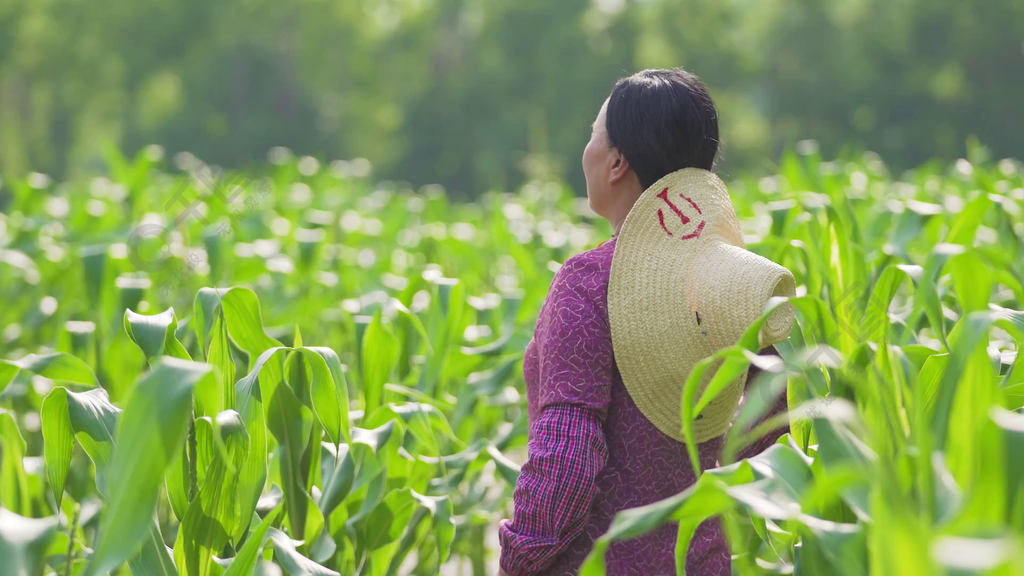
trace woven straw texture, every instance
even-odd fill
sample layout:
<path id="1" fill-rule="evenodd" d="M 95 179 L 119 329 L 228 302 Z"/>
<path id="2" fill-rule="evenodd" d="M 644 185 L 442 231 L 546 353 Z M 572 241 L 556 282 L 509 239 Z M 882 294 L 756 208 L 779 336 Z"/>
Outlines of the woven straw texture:
<path id="1" fill-rule="evenodd" d="M 630 211 L 617 236 L 608 289 L 608 311 L 615 359 L 624 383 L 636 406 L 660 431 L 683 442 L 680 405 L 684 384 L 696 362 L 737 343 L 745 330 L 761 315 L 770 296 L 794 296 L 795 280 L 787 269 L 745 249 L 739 224 L 723 181 L 710 171 L 688 167 L 665 176 L 643 192 Z M 703 442 L 726 433 L 743 392 L 745 372 L 702 411 L 694 425 L 697 442 Z M 787 339 L 793 320 L 793 306 L 785 304 L 774 309 L 759 334 L 761 348 Z M 698 395 L 704 391 L 719 363 L 705 372 Z"/>

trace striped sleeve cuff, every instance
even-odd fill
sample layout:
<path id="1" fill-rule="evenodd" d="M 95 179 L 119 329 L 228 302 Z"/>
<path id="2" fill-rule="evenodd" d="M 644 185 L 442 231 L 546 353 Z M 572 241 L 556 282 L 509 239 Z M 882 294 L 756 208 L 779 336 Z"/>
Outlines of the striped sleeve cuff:
<path id="1" fill-rule="evenodd" d="M 584 528 L 596 489 L 596 477 L 607 461 L 607 450 L 599 416 L 593 411 L 578 405 L 558 404 L 547 407 L 534 424 L 528 448 L 528 460 L 524 465 L 514 491 L 514 519 L 502 521 L 498 532 L 502 550 L 499 565 L 511 576 L 523 576 L 535 574 L 547 567 Z"/>

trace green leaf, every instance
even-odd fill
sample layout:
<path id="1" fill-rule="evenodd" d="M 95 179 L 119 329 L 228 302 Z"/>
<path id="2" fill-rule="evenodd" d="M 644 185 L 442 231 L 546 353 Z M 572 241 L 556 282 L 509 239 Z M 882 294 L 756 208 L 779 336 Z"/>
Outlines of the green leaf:
<path id="1" fill-rule="evenodd" d="M 916 319 L 916 315 L 923 312 L 945 348 L 949 351 L 949 345 L 946 339 L 946 328 L 942 311 L 942 305 L 938 291 L 938 275 L 949 256 L 943 252 L 938 250 L 933 250 L 926 261 L 922 277 L 917 286 L 914 304 L 914 314 L 911 319 L 911 324 Z"/>
<path id="2" fill-rule="evenodd" d="M 178 576 L 178 572 L 163 539 L 158 522 L 154 519 L 150 524 L 147 536 L 138 552 L 129 559 L 128 564 L 134 576 Z"/>
<path id="3" fill-rule="evenodd" d="M 318 350 L 307 348 L 301 348 L 297 350 L 308 363 L 311 369 L 310 396 L 310 407 L 327 434 L 330 441 L 336 445 L 340 443 L 342 436 L 342 407 L 335 374 L 329 367 L 326 358 L 332 356 L 337 360 L 337 356 L 330 349 L 322 348 Z M 346 403 L 346 421 L 347 419 L 347 401 Z"/>
<path id="4" fill-rule="evenodd" d="M 312 415 L 309 409 L 301 404 L 290 387 L 286 385 L 278 385 L 270 401 L 267 427 L 278 441 L 280 453 L 280 466 L 289 524 L 292 533 L 304 540 L 314 541 L 323 524 L 323 517 L 316 518 L 320 511 L 313 506 L 314 515 L 308 515 L 312 499 L 306 490 L 306 482 L 302 475 L 301 460 L 312 425 Z"/>
<path id="5" fill-rule="evenodd" d="M 368 414 L 381 405 L 383 394 L 384 385 L 393 368 L 397 364 L 400 345 L 397 339 L 388 327 L 383 324 L 380 309 L 374 315 L 373 320 L 367 327 L 363 337 L 362 350 L 362 387 L 364 394 L 364 402 L 363 407 L 364 413 Z"/>
<path id="6" fill-rule="evenodd" d="M 990 418 L 1002 436 L 1002 456 L 1004 463 L 1005 484 L 1008 489 L 1006 501 L 1007 516 L 1015 525 L 1019 525 L 1024 519 L 1024 415 L 1010 411 L 1000 407 L 993 407 L 990 412 Z"/>
<path id="7" fill-rule="evenodd" d="M 86 363 L 74 356 L 63 352 L 58 352 L 42 355 L 30 354 L 18 360 L 0 360 L 0 393 L 4 390 L 17 375 L 19 371 L 25 370 L 52 380 L 71 382 L 89 386 L 98 386 L 97 380 L 92 370 Z"/>
<path id="8" fill-rule="evenodd" d="M 846 470 L 870 470 L 878 456 L 839 419 L 831 416 L 839 412 L 836 408 L 842 408 L 847 405 L 843 400 L 837 399 L 830 404 L 824 412 L 823 417 L 813 419 L 814 431 L 819 441 L 817 457 L 826 469 L 840 474 Z M 861 517 L 870 518 L 869 495 L 870 486 L 868 479 L 863 477 L 859 480 L 843 486 L 840 491 L 844 501 Z"/>
<path id="9" fill-rule="evenodd" d="M 497 447 L 490 443 L 487 448 L 487 453 L 495 463 L 497 470 L 509 485 L 514 487 L 519 477 L 521 471 L 521 467 L 503 455 Z"/>
<path id="10" fill-rule="evenodd" d="M 464 444 L 456 437 L 443 413 L 434 406 L 426 403 L 415 402 L 390 403 L 378 408 L 368 417 L 363 419 L 362 426 L 366 428 L 373 428 L 379 426 L 392 419 L 399 418 L 405 423 L 408 430 L 424 450 L 420 450 L 416 453 L 435 457 L 440 455 L 440 447 L 438 443 L 438 437 L 442 437 L 460 447 Z M 410 445 L 406 448 L 414 452 L 414 447 Z"/>
<path id="11" fill-rule="evenodd" d="M 232 561 L 224 576 L 248 576 L 253 573 L 258 559 L 268 538 L 271 527 L 281 509 L 278 505 L 260 523 L 258 527 L 249 534 L 247 540 Z"/>
<path id="12" fill-rule="evenodd" d="M 291 576 L 341 576 L 338 572 L 329 569 L 303 556 L 295 548 L 303 542 L 293 540 L 278 529 L 270 528 L 270 537 L 273 543 L 277 561 L 287 574 Z"/>
<path id="13" fill-rule="evenodd" d="M 174 549 L 175 560 L 182 576 L 208 576 L 213 568 L 213 554 L 218 552 L 229 542 L 241 519 L 239 502 L 235 495 L 240 470 L 248 452 L 249 440 L 239 414 L 232 409 L 217 414 L 215 426 L 225 447 L 224 454 L 217 451 L 211 457 L 199 493 L 189 506 L 179 529 Z"/>
<path id="14" fill-rule="evenodd" d="M 608 531 L 598 539 L 580 570 L 580 576 L 597 576 L 606 574 L 604 556 L 609 545 L 613 542 L 637 537 L 650 532 L 673 520 L 680 521 L 680 534 L 677 541 L 677 571 L 685 574 L 685 556 L 696 525 L 710 516 L 721 513 L 733 506 L 732 500 L 725 493 L 720 479 L 710 475 L 702 475 L 694 485 L 677 495 L 646 506 L 621 511 L 615 517 Z M 680 556 L 683 565 L 680 571 Z"/>
<path id="15" fill-rule="evenodd" d="M 760 317 L 750 325 L 740 338 L 737 344 L 719 351 L 695 364 L 684 385 L 680 406 L 681 423 L 694 474 L 699 477 L 701 470 L 695 433 L 693 427 L 698 415 L 716 398 L 729 387 L 742 386 L 742 377 L 748 369 L 751 361 L 758 358 L 757 353 L 761 347 L 761 327 L 777 307 L 806 305 L 803 298 L 774 297 L 769 299 Z M 697 394 L 705 377 L 705 372 L 720 362 L 713 376 L 704 387 L 698 399 Z"/>
<path id="16" fill-rule="evenodd" d="M 974 312 L 959 320 L 949 337 L 951 348 L 949 359 L 937 388 L 935 406 L 931 413 L 931 431 L 935 447 L 945 447 L 951 414 L 954 408 L 954 398 L 958 393 L 958 383 L 962 378 L 972 356 L 984 355 L 986 360 L 984 337 L 990 328 L 993 317 L 989 312 Z"/>
<path id="17" fill-rule="evenodd" d="M 216 445 L 214 425 L 211 417 L 201 417 L 194 420 L 194 424 L 196 447 L 196 463 L 197 479 L 199 486 L 204 483 L 206 471 L 214 460 L 217 448 Z"/>
<path id="18" fill-rule="evenodd" d="M 339 413 L 337 426 L 341 436 L 346 440 L 350 440 L 349 425 L 349 394 L 347 385 L 339 356 L 334 350 L 326 347 L 313 346 L 303 348 L 321 356 L 329 370 L 335 390 L 334 395 L 337 400 Z M 327 403 L 334 404 L 329 391 L 313 390 L 314 399 L 321 396 L 327 399 Z M 330 433 L 330 428 L 326 422 L 331 420 L 330 414 L 320 420 L 326 430 Z M 319 386 L 314 381 L 314 387 Z"/>
<path id="19" fill-rule="evenodd" d="M 959 244 L 967 246 L 973 245 L 977 231 L 983 220 L 984 215 L 992 205 L 992 201 L 988 194 L 979 193 L 956 217 L 951 227 L 946 241 L 951 244 Z"/>
<path id="20" fill-rule="evenodd" d="M 0 504 L 21 514 L 31 514 L 32 510 L 28 476 L 24 470 L 23 461 L 25 456 L 26 444 L 12 414 L 0 408 L 0 446 L 3 450 L 0 459 Z"/>
<path id="21" fill-rule="evenodd" d="M 44 444 L 44 458 L 49 485 L 58 510 L 62 501 L 66 480 L 70 467 L 75 442 L 74 433 L 71 426 L 66 389 L 62 387 L 55 387 L 44 399 L 40 410 L 41 428 Z"/>
<path id="22" fill-rule="evenodd" d="M 208 357 L 210 364 L 218 368 L 221 383 L 220 388 L 222 397 L 221 406 L 226 409 L 235 409 L 235 365 L 231 355 L 229 338 L 226 326 L 222 318 L 222 314 L 218 311 L 215 318 L 211 332 L 210 345 Z"/>
<path id="23" fill-rule="evenodd" d="M 462 346 L 460 349 L 461 353 L 470 356 L 500 356 L 505 350 L 513 335 L 513 332 L 509 326 L 501 336 L 490 342 L 479 346 L 473 347 Z"/>
<path id="24" fill-rule="evenodd" d="M 165 477 L 165 485 L 170 506 L 173 514 L 179 521 L 183 519 L 189 505 L 188 494 L 191 481 L 190 476 L 188 458 L 188 444 L 186 443 L 179 448 L 180 453 L 167 470 Z"/>
<path id="25" fill-rule="evenodd" d="M 962 491 L 945 465 L 945 459 L 942 453 L 935 450 L 932 455 L 933 479 L 934 477 L 933 500 L 935 504 L 935 517 L 938 524 L 943 524 L 954 519 L 960 512 L 962 508 Z M 1011 487 L 1016 484 L 1006 484 Z"/>
<path id="26" fill-rule="evenodd" d="M 801 517 L 804 553 L 811 547 L 817 554 L 802 556 L 802 566 L 807 573 L 814 574 L 828 573 L 849 576 L 864 576 L 868 574 L 867 548 L 864 530 L 860 525 L 834 522 L 805 515 Z M 808 560 L 812 556 L 818 561 L 812 566 Z"/>
<path id="27" fill-rule="evenodd" d="M 53 491 L 63 488 L 70 462 L 69 453 L 66 447 L 67 433 L 70 430 L 96 466 L 96 485 L 101 495 L 106 495 L 106 470 L 110 455 L 115 431 L 121 410 L 109 402 L 106 390 L 98 388 L 79 393 L 69 391 L 62 387 L 55 387 L 44 400 L 41 412 L 41 425 L 44 441 L 44 457 L 47 467 L 47 474 Z M 59 406 L 60 402 L 66 402 L 66 411 Z"/>
<path id="28" fill-rule="evenodd" d="M 87 296 L 91 302 L 100 302 L 104 285 L 103 281 L 105 270 L 105 266 L 108 248 L 107 244 L 97 244 L 99 245 L 84 246 L 79 249 L 79 256 L 82 262 Z"/>
<path id="29" fill-rule="evenodd" d="M 268 349 L 281 346 L 280 342 L 268 336 L 264 333 L 258 298 L 250 289 L 235 287 L 223 293 L 221 305 L 230 336 L 250 357 L 250 368 L 255 358 Z M 274 374 L 279 377 L 280 373 Z"/>
<path id="30" fill-rule="evenodd" d="M 416 332 L 426 345 L 428 352 L 432 350 L 429 336 L 419 317 L 408 309 L 398 298 L 390 298 L 389 303 L 394 309 L 398 315 L 404 317 L 413 327 Z"/>
<path id="31" fill-rule="evenodd" d="M 438 278 L 432 284 L 431 305 L 428 309 L 427 331 L 430 336 L 430 348 L 426 356 L 426 360 L 420 372 L 417 388 L 432 395 L 438 396 L 437 389 L 443 382 L 442 376 L 449 358 L 452 342 L 459 334 L 463 323 L 463 313 L 465 288 L 463 283 L 457 279 L 449 278 Z"/>
<path id="32" fill-rule="evenodd" d="M 226 291 L 208 292 L 201 291 L 202 299 L 197 296 L 203 310 L 208 310 L 216 296 L 222 297 L 221 307 L 230 339 L 249 355 L 249 374 L 235 384 L 235 408 L 242 416 L 244 425 L 250 436 L 250 457 L 246 460 L 239 482 L 239 493 L 243 504 L 242 513 L 244 518 L 254 510 L 264 487 L 267 475 L 267 458 L 266 416 L 269 406 L 265 405 L 264 397 L 273 397 L 273 393 L 265 394 L 260 390 L 262 384 L 270 392 L 283 380 L 283 362 L 281 357 L 276 357 L 276 351 L 283 348 L 280 342 L 266 335 L 263 328 L 258 298 L 251 290 L 237 287 Z M 248 528 L 247 522 L 242 522 L 235 537 L 240 538 Z M 204 320 L 210 313 L 204 312 Z"/>
<path id="33" fill-rule="evenodd" d="M 2 392 L 14 379 L 18 374 L 20 372 L 21 368 L 5 360 L 0 360 L 0 392 Z"/>
<path id="34" fill-rule="evenodd" d="M 208 349 L 208 341 L 215 319 L 220 313 L 222 298 L 231 288 L 223 289 L 204 287 L 197 292 L 193 307 L 194 328 L 199 349 L 204 355 Z"/>
<path id="35" fill-rule="evenodd" d="M 404 532 L 416 508 L 416 502 L 413 498 L 409 488 L 403 488 L 389 492 L 378 506 L 374 507 L 366 519 L 365 545 L 367 550 L 371 551 L 398 540 Z"/>
<path id="36" fill-rule="evenodd" d="M 421 540 L 420 527 L 428 513 L 426 509 L 422 507 L 417 507 L 402 535 L 400 542 L 395 546 L 390 547 L 378 553 L 387 555 L 390 551 L 390 561 L 389 561 L 386 576 L 394 576 L 398 571 L 411 550 Z M 420 557 L 420 564 L 423 565 L 423 559 Z"/>
<path id="37" fill-rule="evenodd" d="M 108 572 L 126 560 L 146 538 L 165 471 L 174 458 L 179 457 L 192 402 L 192 391 L 195 386 L 215 385 L 212 366 L 162 356 L 154 364 L 153 370 L 138 383 L 129 400 L 118 426 L 117 443 L 113 451 L 108 471 L 109 493 L 108 505 L 102 518 L 93 555 L 86 573 L 92 575 Z"/>
<path id="38" fill-rule="evenodd" d="M 993 274 L 991 268 L 979 255 L 976 251 L 969 251 L 952 257 L 947 264 L 951 271 L 956 294 L 963 314 L 987 309 L 993 284 Z"/>
<path id="39" fill-rule="evenodd" d="M 885 335 L 889 324 L 888 311 L 893 299 L 904 280 L 911 272 L 920 273 L 908 266 L 898 265 L 890 265 L 885 268 L 873 288 L 865 310 L 863 318 L 859 326 L 861 339 L 879 342 Z"/>
<path id="40" fill-rule="evenodd" d="M 446 562 L 450 553 L 450 548 L 455 536 L 456 526 L 453 517 L 453 506 L 450 496 L 425 496 L 412 491 L 412 495 L 424 509 L 428 511 L 432 518 L 432 526 L 436 546 L 439 552 L 438 571 L 440 570 L 440 565 Z"/>
<path id="41" fill-rule="evenodd" d="M 261 380 L 271 381 L 276 376 L 280 379 L 281 372 L 274 356 L 279 352 L 288 348 L 276 347 L 265 351 L 258 356 L 250 373 L 235 383 L 236 401 L 236 409 L 242 416 L 243 423 L 250 436 L 250 456 L 245 462 L 239 481 L 239 496 L 242 503 L 241 513 L 243 518 L 254 511 L 264 488 L 267 476 L 267 432 L 265 408 L 260 384 Z M 235 535 L 237 541 L 249 527 L 245 525 L 239 527 Z M 261 376 L 266 368 L 265 376 Z"/>
<path id="42" fill-rule="evenodd" d="M 605 574 L 604 554 L 611 542 L 631 539 L 649 533 L 670 522 L 678 522 L 676 557 L 677 572 L 685 574 L 685 561 L 690 542 L 698 525 L 705 520 L 733 508 L 739 503 L 769 517 L 795 517 L 801 510 L 795 499 L 810 481 L 811 473 L 807 462 L 802 455 L 791 447 L 775 444 L 754 458 L 731 465 L 710 470 L 700 476 L 695 484 L 678 494 L 646 506 L 625 510 L 617 514 L 607 532 L 596 541 L 593 549 L 581 569 L 580 576 L 592 576 Z M 789 504 L 784 508 L 780 506 L 782 502 Z"/>
<path id="43" fill-rule="evenodd" d="M 349 445 L 340 445 L 335 460 L 335 466 L 330 478 L 326 481 L 318 504 L 324 516 L 329 516 L 334 510 L 347 496 L 355 481 L 357 463 Z"/>
<path id="44" fill-rule="evenodd" d="M 351 447 L 359 466 L 358 477 L 352 489 L 355 490 L 378 475 L 385 467 L 389 456 L 403 444 L 404 436 L 404 430 L 399 420 L 390 420 L 375 429 L 353 428 Z"/>
<path id="45" fill-rule="evenodd" d="M 177 324 L 173 308 L 169 308 L 163 312 L 155 315 L 142 315 L 126 309 L 123 323 L 125 331 L 129 336 L 139 347 L 150 361 L 164 354 L 177 358 L 187 360 L 191 359 L 188 354 L 175 336 Z"/>
<path id="46" fill-rule="evenodd" d="M 23 517 L 0 506 L 0 569 L 0 576 L 42 576 L 45 563 L 45 554 L 58 526 L 58 518 L 52 517 L 38 519 Z"/>

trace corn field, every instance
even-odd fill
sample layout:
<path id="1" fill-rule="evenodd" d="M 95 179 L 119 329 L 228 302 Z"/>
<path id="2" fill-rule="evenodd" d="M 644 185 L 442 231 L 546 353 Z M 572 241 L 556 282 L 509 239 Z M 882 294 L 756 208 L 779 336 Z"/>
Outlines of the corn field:
<path id="1" fill-rule="evenodd" d="M 59 183 L 40 173 L 1 183 L 0 200 L 0 575 L 306 575 L 490 574 L 497 554 L 488 529 L 510 514 L 512 490 L 526 452 L 527 421 L 520 360 L 558 263 L 610 236 L 612 230 L 560 181 L 530 181 L 514 193 L 487 192 L 473 202 L 451 202 L 443 189 L 373 180 L 366 160 L 322 162 L 275 148 L 267 164 L 240 173 L 224 172 L 184 153 L 170 160 L 153 146 L 131 158 L 109 151 L 105 178 Z M 778 357 L 758 356 L 756 323 L 739 343 L 700 363 L 689 376 L 680 410 L 686 431 L 710 399 L 752 363 L 762 368 L 726 439 L 720 467 L 704 472 L 690 489 L 665 501 L 621 513 L 584 564 L 583 575 L 604 574 L 602 553 L 611 541 L 635 537 L 670 521 L 679 523 L 678 566 L 699 522 L 722 517 L 738 574 L 1024 574 L 1024 368 L 1016 362 L 1024 336 L 1024 170 L 1018 161 L 991 159 L 980 145 L 952 166 L 932 164 L 896 176 L 872 153 L 825 161 L 807 144 L 782 158 L 771 178 L 726 178 L 749 248 L 791 269 L 798 282 L 794 306 L 797 320 Z M 734 463 L 732 456 L 776 419 L 744 433 L 783 387 L 788 395 L 790 433 L 756 457 Z M 696 385 L 713 364 L 717 372 L 705 391 Z"/>

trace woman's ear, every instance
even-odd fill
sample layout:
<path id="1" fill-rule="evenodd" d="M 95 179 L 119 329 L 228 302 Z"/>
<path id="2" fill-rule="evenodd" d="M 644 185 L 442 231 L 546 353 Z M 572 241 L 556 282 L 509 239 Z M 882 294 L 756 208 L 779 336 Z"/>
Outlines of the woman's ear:
<path id="1" fill-rule="evenodd" d="M 617 149 L 613 149 L 609 159 L 611 165 L 609 172 L 609 184 L 616 184 L 626 177 L 632 169 L 625 158 Z"/>

